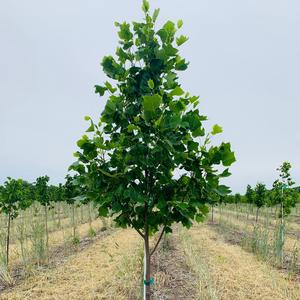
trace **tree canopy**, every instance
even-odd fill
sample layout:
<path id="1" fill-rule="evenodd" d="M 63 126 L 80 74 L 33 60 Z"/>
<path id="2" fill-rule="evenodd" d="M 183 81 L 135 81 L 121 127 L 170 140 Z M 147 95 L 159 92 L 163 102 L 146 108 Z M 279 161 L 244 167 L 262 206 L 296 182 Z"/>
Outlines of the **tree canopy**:
<path id="1" fill-rule="evenodd" d="M 230 190 L 225 186 L 220 184 L 220 178 L 230 176 L 228 167 L 236 160 L 229 143 L 222 143 L 218 146 L 210 145 L 211 136 L 222 132 L 222 128 L 216 125 L 207 133 L 203 123 L 208 119 L 198 110 L 199 98 L 184 91 L 178 80 L 179 73 L 187 69 L 188 63 L 180 54 L 178 48 L 188 40 L 185 35 L 176 35 L 184 23 L 180 20 L 176 23 L 168 21 L 158 30 L 155 25 L 159 9 L 150 14 L 148 1 L 143 1 L 144 21 L 129 23 L 114 23 L 118 29 L 119 43 L 115 56 L 105 56 L 101 63 L 102 69 L 109 79 L 102 85 L 96 85 L 95 90 L 102 98 L 107 97 L 105 108 L 101 115 L 100 120 L 94 121 L 86 117 L 91 124 L 77 144 L 80 149 L 75 155 L 79 159 L 69 168 L 78 172 L 77 183 L 86 188 L 85 196 L 98 203 L 100 216 L 114 216 L 116 222 L 120 227 L 132 226 L 143 236 L 158 231 L 160 226 L 164 226 L 166 232 L 171 231 L 172 222 L 179 222 L 189 228 L 194 220 L 201 221 L 207 212 L 206 202 L 210 193 L 214 192 L 220 195 L 226 195 Z M 219 166 L 224 166 L 223 170 Z"/>

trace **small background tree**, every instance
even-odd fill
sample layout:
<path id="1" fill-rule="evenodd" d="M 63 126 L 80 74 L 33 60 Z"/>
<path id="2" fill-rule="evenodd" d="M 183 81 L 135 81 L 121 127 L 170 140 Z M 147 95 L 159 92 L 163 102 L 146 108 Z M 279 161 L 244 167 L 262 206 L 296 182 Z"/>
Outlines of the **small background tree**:
<path id="1" fill-rule="evenodd" d="M 266 201 L 266 196 L 267 190 L 265 184 L 261 183 L 257 183 L 257 184 L 255 188 L 255 192 L 254 203 L 256 207 L 256 217 L 255 221 L 256 223 L 258 222 L 259 210 L 265 205 Z"/>
<path id="2" fill-rule="evenodd" d="M 9 267 L 9 256 L 10 240 L 10 236 L 11 220 L 17 217 L 20 211 L 25 209 L 29 206 L 29 202 L 26 199 L 24 192 L 24 184 L 23 180 L 19 179 L 18 180 L 8 177 L 4 184 L 3 188 L 1 189 L 0 204 L 0 212 L 7 214 L 7 226 L 6 249 L 6 259 L 5 263 L 8 269 Z"/>
<path id="3" fill-rule="evenodd" d="M 285 219 L 291 212 L 291 208 L 295 207 L 297 199 L 297 193 L 295 189 L 293 189 L 294 184 L 295 184 L 291 177 L 290 170 L 292 166 L 289 162 L 284 162 L 280 167 L 276 169 L 279 173 L 279 178 L 274 181 L 273 185 L 272 198 L 274 205 L 280 205 L 280 210 L 278 216 L 281 222 L 279 228 L 280 244 L 278 247 L 280 254 L 281 263 L 283 264 L 284 254 L 283 250 L 285 239 Z"/>
<path id="4" fill-rule="evenodd" d="M 49 241 L 48 220 L 48 210 L 50 207 L 51 200 L 49 196 L 49 188 L 48 183 L 50 179 L 48 176 L 41 176 L 36 179 L 35 186 L 35 193 L 36 201 L 38 201 L 44 208 L 45 222 L 46 242 L 46 246 L 47 254 L 49 251 Z"/>
<path id="5" fill-rule="evenodd" d="M 249 214 L 251 208 L 251 214 L 253 211 L 253 205 L 255 197 L 255 193 L 251 186 L 251 185 L 248 184 L 247 187 L 245 195 L 247 206 L 248 204 L 247 215 L 247 221 L 249 217 Z"/>

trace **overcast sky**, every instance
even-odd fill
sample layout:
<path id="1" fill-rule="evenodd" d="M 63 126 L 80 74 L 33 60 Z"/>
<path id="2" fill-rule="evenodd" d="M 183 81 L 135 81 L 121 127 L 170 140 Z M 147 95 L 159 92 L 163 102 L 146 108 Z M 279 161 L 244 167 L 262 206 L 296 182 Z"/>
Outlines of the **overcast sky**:
<path id="1" fill-rule="evenodd" d="M 293 177 L 300 185 L 300 136 L 299 131 L 300 115 L 300 2 L 284 0 L 204 1 L 157 0 L 151 2 L 152 8 L 161 7 L 159 21 L 160 25 L 168 19 L 174 20 L 183 19 L 184 25 L 182 32 L 191 38 L 182 48 L 182 54 L 190 63 L 189 69 L 182 73 L 181 82 L 184 89 L 201 97 L 200 110 L 209 117 L 208 127 L 218 122 L 223 128 L 222 140 L 230 141 L 236 154 L 237 161 L 232 168 L 233 176 L 225 182 L 236 192 L 244 192 L 246 184 L 263 180 L 269 187 L 277 175 L 275 170 L 285 159 L 293 164 Z M 104 55 L 113 54 L 117 45 L 117 38 L 114 21 L 141 20 L 140 1 L 136 0 L 85 1 L 67 0 L 36 1 L 2 0 L 0 13 L 0 184 L 7 176 L 20 177 L 33 182 L 37 176 L 48 174 L 53 184 L 62 181 L 70 164 L 74 161 L 72 154 L 76 149 L 76 142 L 87 127 L 84 116 L 89 115 L 95 118 L 100 115 L 105 101 L 94 94 L 94 85 L 103 83 L 105 78 L 99 64 Z"/>

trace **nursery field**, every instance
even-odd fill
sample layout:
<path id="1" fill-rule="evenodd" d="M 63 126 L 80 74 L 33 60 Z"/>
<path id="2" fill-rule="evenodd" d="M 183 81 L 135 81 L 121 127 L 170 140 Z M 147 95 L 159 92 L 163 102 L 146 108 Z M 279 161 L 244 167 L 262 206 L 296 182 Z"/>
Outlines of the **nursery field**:
<path id="1" fill-rule="evenodd" d="M 8 34 L 11 56 L 7 65 L 12 74 L 22 74 L 16 49 L 25 55 L 24 75 L 34 71 L 34 78 L 26 83 L 11 76 L 3 112 L 10 106 L 4 119 L 2 142 L 5 146 L 0 175 L 0 300 L 270 300 L 300 300 L 300 208 L 299 157 L 294 150 L 300 148 L 294 134 L 287 136 L 298 124 L 289 123 L 294 112 L 300 110 L 291 106 L 296 98 L 290 89 L 294 81 L 288 80 L 288 93 L 273 87 L 287 88 L 282 77 L 268 75 L 272 70 L 267 66 L 290 66 L 279 61 L 285 55 L 270 55 L 268 49 L 287 49 L 288 58 L 294 46 L 276 47 L 286 43 L 283 19 L 272 10 L 258 9 L 259 14 L 249 22 L 239 13 L 228 14 L 219 9 L 226 25 L 215 23 L 218 13 L 213 8 L 213 18 L 209 17 L 209 26 L 214 32 L 203 36 L 202 16 L 193 14 L 208 11 L 191 6 L 187 29 L 195 30 L 200 42 L 195 53 L 197 63 L 191 70 L 194 74 L 181 80 L 181 74 L 189 68 L 190 59 L 181 55 L 193 53 L 191 45 L 182 52 L 189 42 L 182 19 L 162 20 L 176 8 L 184 13 L 178 4 L 166 5 L 167 9 L 160 20 L 160 8 L 150 8 L 149 0 L 141 0 L 142 17 L 135 21 L 115 21 L 117 46 L 113 54 L 107 54 L 99 61 L 104 77 L 95 77 L 94 69 L 88 70 L 96 52 L 111 49 L 108 23 L 98 25 L 96 20 L 104 21 L 117 14 L 122 3 L 101 4 L 98 8 L 85 5 L 95 16 L 82 9 L 52 5 L 60 15 L 47 18 L 42 14 L 52 8 L 35 5 L 33 11 L 12 10 L 13 22 L 1 27 L 10 29 Z M 101 113 L 82 98 L 88 76 L 99 81 L 93 85 Z M 257 20 L 262 24 L 264 10 L 280 21 L 280 30 L 268 21 L 268 26 L 247 26 Z M 21 34 L 20 45 L 10 37 L 20 29 Z M 194 93 L 197 87 L 213 88 L 201 92 L 203 98 Z M 223 129 L 215 120 L 217 115 L 228 133 L 222 137 Z M 86 129 L 74 118 L 79 115 L 86 121 Z M 209 100 L 208 112 L 218 112 L 206 117 L 204 105 Z M 233 39 L 228 36 L 230 23 L 234 24 Z M 208 48 L 212 55 L 211 59 L 204 53 L 204 61 L 199 58 Z M 224 26 L 226 33 L 220 38 L 214 38 Z M 233 175 L 231 167 L 237 160 L 241 160 Z M 274 30 L 274 46 L 266 46 L 272 35 Z M 242 48 L 244 35 L 251 46 Z M 126 6 L 131 16 L 134 11 L 132 4 Z M 74 11 L 74 19 L 62 14 Z M 249 18 L 252 10 L 242 8 Z M 48 51 L 39 50 L 38 45 L 45 45 Z M 52 77 L 47 62 L 54 66 Z M 274 91 L 279 98 L 273 97 L 267 90 Z M 236 84 L 233 74 L 243 81 Z M 268 108 L 268 114 L 263 113 L 259 108 Z M 258 32 L 252 34 L 249 30 L 257 27 Z M 281 95 L 286 95 L 284 109 Z M 235 61 L 228 60 L 232 51 Z M 27 90 L 32 83 L 32 96 Z M 16 60 L 16 70 L 10 68 Z M 218 56 L 221 50 L 227 56 Z M 68 39 L 77 37 L 76 43 Z M 42 73 L 36 72 L 40 64 Z M 276 86 L 275 77 L 281 80 Z M 234 47 L 233 41 L 241 43 Z M 198 28 L 195 20 L 201 21 Z M 260 47 L 251 47 L 259 42 Z M 10 78 L 6 72 L 3 78 Z"/>
<path id="2" fill-rule="evenodd" d="M 234 205 L 222 205 L 214 209 L 214 219 L 209 215 L 203 224 L 195 224 L 189 231 L 178 225 L 173 226 L 173 234 L 164 236 L 158 250 L 152 258 L 152 273 L 155 280 L 152 289 L 152 299 L 300 299 L 300 263 L 298 253 L 300 245 L 300 234 L 299 213 L 293 210 L 286 223 L 286 239 L 283 266 L 276 258 L 276 221 L 270 208 L 265 208 L 256 224 L 254 215 L 248 213 L 245 206 L 239 204 L 238 211 Z M 61 217 L 59 229 L 57 215 L 53 214 L 49 224 L 49 239 L 51 245 L 47 259 L 36 264 L 30 263 L 31 268 L 25 268 L 18 236 L 12 242 L 13 253 L 11 262 L 15 271 L 11 276 L 9 284 L 2 278 L 1 299 L 141 299 L 143 286 L 143 243 L 134 229 L 118 229 L 107 219 L 89 221 L 88 207 L 79 208 L 75 210 L 78 238 L 76 244 L 72 239 L 72 225 L 70 211 Z M 15 219 L 16 229 L 24 221 L 25 215 Z M 94 228 L 94 235 L 89 234 L 89 228 Z M 29 240 L 26 249 L 29 257 Z M 152 245 L 157 237 L 152 238 Z"/>

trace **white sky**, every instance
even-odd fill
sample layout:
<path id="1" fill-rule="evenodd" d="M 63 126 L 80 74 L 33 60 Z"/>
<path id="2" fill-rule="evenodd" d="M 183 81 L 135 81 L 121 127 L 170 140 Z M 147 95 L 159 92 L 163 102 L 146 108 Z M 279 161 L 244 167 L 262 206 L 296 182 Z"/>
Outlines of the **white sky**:
<path id="1" fill-rule="evenodd" d="M 244 192 L 246 184 L 262 181 L 270 185 L 277 176 L 275 169 L 285 160 L 292 162 L 294 179 L 300 185 L 300 143 L 299 124 L 300 104 L 299 100 L 300 78 L 300 2 L 287 0 L 201 1 L 157 0 L 151 2 L 152 8 L 161 7 L 159 21 L 184 19 L 182 33 L 191 37 L 182 50 L 182 54 L 190 63 L 189 69 L 182 73 L 181 82 L 184 89 L 201 96 L 200 110 L 210 118 L 208 126 L 217 123 L 223 126 L 224 132 L 220 139 L 230 141 L 238 159 L 232 168 L 233 175 L 227 182 L 235 192 Z M 88 125 L 83 119 L 86 114 L 97 118 L 104 106 L 104 101 L 94 94 L 94 84 L 101 84 L 105 79 L 99 63 L 104 55 L 113 54 L 117 45 L 117 36 L 113 21 L 136 20 L 141 19 L 140 0 L 82 1 L 70 0 L 34 1 L 1 0 L 0 12 L 0 184 L 8 176 L 23 178 L 30 181 L 41 175 L 48 174 L 54 183 L 62 182 L 68 166 L 74 161 L 72 154 L 76 149 L 76 143 Z"/>

